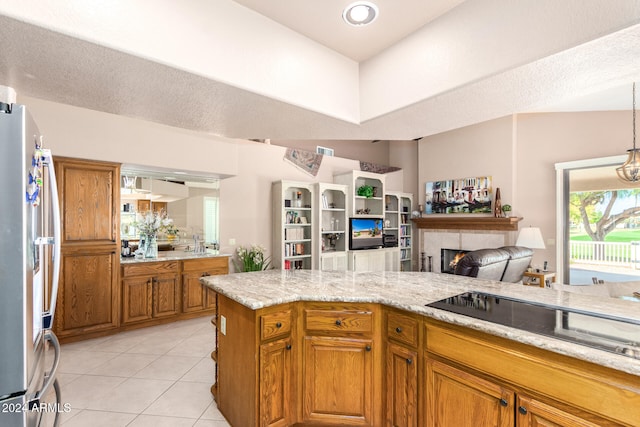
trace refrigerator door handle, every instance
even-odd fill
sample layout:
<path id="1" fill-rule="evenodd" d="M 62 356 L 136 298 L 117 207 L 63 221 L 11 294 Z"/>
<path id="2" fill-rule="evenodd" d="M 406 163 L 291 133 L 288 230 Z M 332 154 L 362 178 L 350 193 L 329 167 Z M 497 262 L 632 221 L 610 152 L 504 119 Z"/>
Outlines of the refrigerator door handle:
<path id="1" fill-rule="evenodd" d="M 42 387 L 28 403 L 29 410 L 40 406 L 40 401 L 47 393 L 49 389 L 56 382 L 56 373 L 59 364 L 61 351 L 59 342 L 55 334 L 50 330 L 46 330 L 44 333 L 44 340 L 51 342 L 54 349 L 54 359 L 52 365 L 51 370 L 45 373 L 45 381 Z"/>
<path id="2" fill-rule="evenodd" d="M 61 262 L 61 218 L 56 177 L 51 151 L 47 149 L 42 149 L 43 163 L 47 168 L 48 172 L 51 200 L 53 234 L 53 238 L 45 238 L 47 244 L 53 244 L 52 262 L 53 260 L 52 286 L 49 309 L 44 311 L 43 316 L 43 329 L 48 330 L 52 328 L 55 312 L 57 299 Z"/>

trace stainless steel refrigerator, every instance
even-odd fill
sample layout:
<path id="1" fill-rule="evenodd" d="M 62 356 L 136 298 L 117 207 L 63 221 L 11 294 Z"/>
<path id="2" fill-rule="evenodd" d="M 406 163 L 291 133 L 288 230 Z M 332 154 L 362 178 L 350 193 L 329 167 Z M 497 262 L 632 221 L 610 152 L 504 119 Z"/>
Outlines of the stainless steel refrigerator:
<path id="1" fill-rule="evenodd" d="M 0 99 L 0 240 L 2 247 L 0 255 L 0 427 L 31 427 L 49 424 L 58 425 L 60 404 L 60 392 L 55 375 L 59 360 L 60 348 L 57 340 L 51 329 L 54 314 L 60 268 L 60 219 L 54 168 L 50 151 L 42 147 L 42 138 L 26 107 Z M 46 352 L 55 354 L 45 359 Z M 50 257 L 53 263 L 46 262 Z"/>

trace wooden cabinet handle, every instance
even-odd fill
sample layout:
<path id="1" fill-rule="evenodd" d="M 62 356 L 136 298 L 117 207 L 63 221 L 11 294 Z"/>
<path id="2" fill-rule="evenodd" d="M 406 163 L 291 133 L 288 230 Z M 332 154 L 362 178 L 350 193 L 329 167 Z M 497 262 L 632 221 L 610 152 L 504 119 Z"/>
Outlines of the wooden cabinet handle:
<path id="1" fill-rule="evenodd" d="M 278 322 L 274 325 L 278 328 L 281 328 L 282 327 L 282 323 L 281 322 Z"/>
<path id="2" fill-rule="evenodd" d="M 526 415 L 528 411 L 527 410 L 525 407 L 521 406 L 518 409 L 519 413 L 523 415 Z"/>
<path id="3" fill-rule="evenodd" d="M 507 400 L 503 398 L 501 399 L 500 400 L 500 405 L 504 407 L 506 407 L 508 404 Z"/>
<path id="4" fill-rule="evenodd" d="M 400 327 L 396 327 L 395 331 L 398 333 L 401 333 L 402 332 L 402 328 Z"/>
<path id="5" fill-rule="evenodd" d="M 341 326 L 342 325 L 342 321 L 339 319 L 335 321 L 335 323 L 337 326 Z"/>
<path id="6" fill-rule="evenodd" d="M 205 273 L 202 273 L 201 277 L 206 277 L 211 275 L 207 272 L 203 272 Z"/>

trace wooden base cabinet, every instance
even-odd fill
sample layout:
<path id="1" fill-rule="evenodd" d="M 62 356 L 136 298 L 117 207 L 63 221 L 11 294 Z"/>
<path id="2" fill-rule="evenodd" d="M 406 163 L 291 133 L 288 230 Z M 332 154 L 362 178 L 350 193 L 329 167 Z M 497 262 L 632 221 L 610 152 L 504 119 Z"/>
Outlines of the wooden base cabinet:
<path id="1" fill-rule="evenodd" d="M 425 357 L 425 375 L 426 393 L 425 397 L 426 426 L 514 426 L 523 427 L 546 426 L 581 427 L 602 426 L 636 426 L 640 416 L 640 383 L 636 377 L 586 362 L 541 350 L 505 339 L 460 327 L 429 320 L 426 324 Z"/>
<path id="2" fill-rule="evenodd" d="M 118 291 L 117 286 L 117 274 L 119 258 L 119 254 L 109 247 L 103 247 L 93 248 L 89 251 L 67 247 L 63 249 L 61 260 L 62 264 L 58 296 L 59 300 L 56 317 L 56 332 L 62 338 L 94 332 L 106 331 L 119 327 Z"/>
<path id="3" fill-rule="evenodd" d="M 215 292 L 203 286 L 200 282 L 200 278 L 213 275 L 217 275 L 228 274 L 228 267 L 229 261 L 227 257 L 219 257 L 217 258 L 195 259 L 181 261 L 183 262 L 182 284 L 182 312 L 196 312 L 215 309 Z"/>
<path id="4" fill-rule="evenodd" d="M 398 310 L 385 309 L 386 353 L 385 371 L 383 376 L 385 395 L 385 422 L 387 427 L 416 427 L 421 425 L 419 418 L 419 397 L 420 389 L 419 372 L 421 358 L 420 347 L 421 319 L 417 316 L 402 312 Z"/>
<path id="5" fill-rule="evenodd" d="M 217 361 L 215 397 L 218 408 L 231 425 L 247 427 L 281 427 L 294 425 L 297 401 L 293 386 L 297 379 L 295 365 L 300 353 L 292 338 L 297 327 L 294 321 L 295 312 L 289 304 L 257 310 L 249 309 L 223 295 L 217 295 L 217 339 L 215 352 Z"/>
<path id="6" fill-rule="evenodd" d="M 640 418 L 640 384 L 639 377 L 513 341 L 378 304 L 337 302 L 296 302 L 252 310 L 222 295 L 217 295 L 216 387 L 212 387 L 219 410 L 232 426 L 337 426 L 446 427 L 450 426 L 551 427 L 637 426 Z"/>
<path id="7" fill-rule="evenodd" d="M 260 375 L 259 395 L 260 411 L 260 425 L 271 427 L 287 427 L 291 425 L 292 408 L 290 402 L 292 390 L 292 352 L 291 337 L 260 345 L 259 355 L 260 365 L 259 371 Z"/>
<path id="8" fill-rule="evenodd" d="M 303 414 L 305 422 L 318 423 L 325 425 L 358 425 L 373 426 L 374 414 L 374 397 L 373 392 L 374 370 L 372 349 L 374 344 L 372 339 L 363 339 L 324 337 L 306 337 L 304 351 L 304 381 Z"/>
<path id="9" fill-rule="evenodd" d="M 428 404 L 426 414 L 427 426 L 485 427 L 513 427 L 514 415 L 514 392 L 501 386 L 437 361 L 426 360 Z"/>
<path id="10" fill-rule="evenodd" d="M 315 303 L 304 304 L 304 349 L 303 359 L 304 373 L 302 389 L 303 422 L 312 424 L 376 426 L 380 425 L 380 405 L 376 404 L 376 397 L 379 393 L 381 367 L 380 316 L 379 307 L 374 305 Z"/>
<path id="11" fill-rule="evenodd" d="M 180 286 L 179 261 L 158 262 L 144 262 L 125 265 L 123 269 L 123 278 L 122 283 L 123 291 L 122 320 L 125 324 L 170 316 L 174 316 L 180 312 Z"/>

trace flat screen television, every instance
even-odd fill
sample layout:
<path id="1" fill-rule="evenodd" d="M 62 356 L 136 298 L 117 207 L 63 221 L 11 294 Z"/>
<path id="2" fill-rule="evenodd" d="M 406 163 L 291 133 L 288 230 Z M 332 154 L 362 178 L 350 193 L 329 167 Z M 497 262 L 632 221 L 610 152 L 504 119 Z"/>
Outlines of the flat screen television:
<path id="1" fill-rule="evenodd" d="M 378 248 L 383 247 L 383 218 L 349 218 L 349 250 L 356 250 Z"/>

